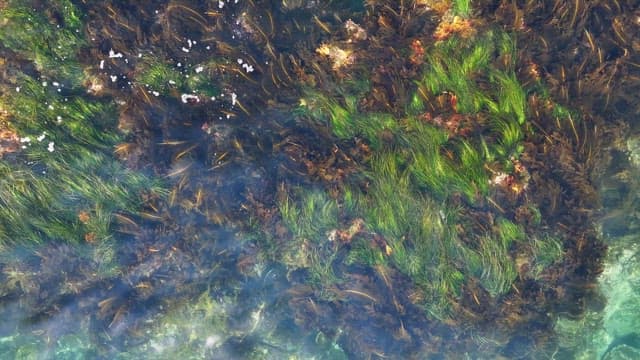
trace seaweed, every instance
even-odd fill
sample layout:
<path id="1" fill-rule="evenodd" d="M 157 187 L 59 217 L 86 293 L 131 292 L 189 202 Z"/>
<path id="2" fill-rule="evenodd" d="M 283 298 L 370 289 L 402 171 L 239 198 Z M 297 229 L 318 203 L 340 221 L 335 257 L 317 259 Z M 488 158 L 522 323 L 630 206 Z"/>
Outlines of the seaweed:
<path id="1" fill-rule="evenodd" d="M 23 148 L 16 161 L 2 159 L 2 190 L 3 233 L 0 241 L 3 248 L 18 245 L 30 247 L 51 240 L 80 244 L 85 243 L 100 243 L 109 241 L 113 232 L 111 216 L 115 211 L 134 214 L 143 202 L 140 197 L 144 191 L 162 192 L 160 184 L 146 176 L 130 172 L 112 159 L 111 148 L 121 139 L 114 120 L 115 106 L 109 101 L 88 98 L 81 95 L 83 76 L 82 67 L 76 56 L 84 41 L 80 34 L 81 23 L 77 10 L 70 2 L 58 1 L 51 4 L 51 12 L 60 12 L 53 18 L 47 18 L 41 11 L 19 6 L 10 6 L 3 9 L 3 15 L 12 25 L 30 27 L 21 32 L 4 26 L 0 33 L 3 43 L 24 58 L 34 62 L 39 72 L 37 76 L 15 69 L 13 79 L 4 79 L 4 91 L 0 100 L 3 108 L 9 112 L 8 123 L 23 138 Z M 16 91 L 8 91 L 8 87 L 15 87 Z"/>
<path id="2" fill-rule="evenodd" d="M 453 0 L 452 3 L 452 11 L 454 15 L 460 16 L 466 18 L 471 16 L 472 8 L 471 3 L 473 2 L 470 0 Z"/>
<path id="3" fill-rule="evenodd" d="M 146 354 L 195 357 L 287 357 L 308 346 L 327 357 L 436 357 L 448 352 L 472 357 L 476 350 L 520 356 L 550 346 L 553 316 L 563 311 L 579 317 L 606 250 L 591 224 L 599 202 L 590 178 L 601 163 L 598 154 L 604 143 L 601 120 L 632 113 L 634 87 L 633 16 L 618 16 L 630 3 L 558 3 L 550 10 L 539 2 L 492 5 L 468 1 L 268 2 L 160 2 L 152 10 L 139 1 L 74 2 L 62 1 L 10 1 L 0 6 L 3 23 L 2 127 L 13 145 L 0 162 L 0 235 L 2 294 L 27 297 L 34 323 L 56 313 L 75 292 L 85 304 L 70 321 L 88 318 L 98 340 L 63 334 L 52 335 L 59 356 L 94 356 L 91 341 L 105 357 L 123 349 L 131 335 L 144 344 L 121 356 Z M 273 336 L 284 328 L 296 332 L 306 345 L 294 344 Z M 18 340 L 9 355 L 38 351 L 43 339 L 33 348 Z M 11 260 L 15 250 L 26 248 L 31 264 Z M 59 268 L 72 275 L 53 274 L 36 279 L 35 272 Z M 532 339 L 523 340 L 513 329 L 531 329 Z M 330 49 L 341 52 L 344 58 L 331 57 Z M 575 28 L 564 36 L 561 24 Z M 274 331 L 279 315 L 287 319 Z M 551 53 L 564 46 L 564 55 Z"/>
<path id="4" fill-rule="evenodd" d="M 290 195 L 284 192 L 280 194 L 279 209 L 284 223 L 291 233 L 292 237 L 284 246 L 275 249 L 274 258 L 292 268 L 305 268 L 309 270 L 310 281 L 323 287 L 336 282 L 338 279 L 332 269 L 332 263 L 336 255 L 332 238 L 330 233 L 338 228 L 338 209 L 336 201 L 328 198 L 324 192 L 314 191 L 303 192 L 300 188 L 297 192 L 299 196 L 295 200 L 291 199 Z"/>
<path id="5" fill-rule="evenodd" d="M 370 266 L 392 266 L 411 278 L 423 295 L 429 313 L 440 320 L 450 316 L 451 301 L 461 295 L 462 285 L 472 277 L 478 278 L 482 287 L 493 297 L 499 297 L 510 291 L 518 274 L 511 253 L 515 241 L 524 241 L 523 229 L 505 219 L 498 220 L 495 230 L 480 237 L 476 249 L 463 244 L 458 237 L 466 235 L 454 227 L 455 221 L 442 216 L 460 195 L 470 204 L 483 202 L 491 190 L 490 171 L 514 171 L 516 159 L 524 150 L 526 109 L 525 91 L 514 73 L 516 52 L 514 38 L 497 31 L 489 31 L 472 40 L 454 36 L 434 46 L 427 56 L 427 65 L 418 89 L 406 109 L 405 117 L 375 112 L 362 112 L 352 97 L 339 94 L 333 98 L 311 91 L 306 96 L 298 115 L 320 126 L 328 126 L 336 137 L 343 140 L 359 136 L 366 140 L 372 153 L 363 165 L 367 180 L 366 192 L 360 191 L 347 184 L 343 193 L 346 212 L 350 218 L 363 218 L 366 229 L 374 235 L 355 238 L 346 259 L 349 264 L 366 264 Z M 454 122 L 461 117 L 466 121 L 488 117 L 488 130 L 467 134 L 442 125 L 446 120 L 432 120 L 434 115 L 424 118 L 423 112 L 429 102 L 431 107 L 454 113 L 447 121 Z M 440 94 L 450 94 L 450 107 L 435 104 Z"/>
<path id="6" fill-rule="evenodd" d="M 47 75 L 41 79 L 61 82 L 68 86 L 77 86 L 81 84 L 83 71 L 81 67 L 76 60 L 76 52 L 85 42 L 79 34 L 82 23 L 77 9 L 70 1 L 62 0 L 56 0 L 49 3 L 49 15 L 39 11 L 35 11 L 23 2 L 12 2 L 0 9 L 0 17 L 4 20 L 3 29 L 0 33 L 0 40 L 3 46 L 33 62 L 36 70 Z"/>

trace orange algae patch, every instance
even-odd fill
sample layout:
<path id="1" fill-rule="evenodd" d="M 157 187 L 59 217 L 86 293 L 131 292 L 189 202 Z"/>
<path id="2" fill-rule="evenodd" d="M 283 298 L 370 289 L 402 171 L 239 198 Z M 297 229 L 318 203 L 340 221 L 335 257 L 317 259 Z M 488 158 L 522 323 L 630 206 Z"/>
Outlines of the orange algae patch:
<path id="1" fill-rule="evenodd" d="M 6 120 L 9 116 L 8 112 L 0 108 L 0 158 L 2 158 L 5 153 L 12 153 L 18 151 L 20 148 L 20 138 L 16 132 L 10 127 Z"/>
<path id="2" fill-rule="evenodd" d="M 346 66 L 353 64 L 355 59 L 353 52 L 350 50 L 346 50 L 342 49 L 335 45 L 323 44 L 315 50 L 318 54 L 329 57 L 332 63 L 332 69 L 336 71 Z"/>
<path id="3" fill-rule="evenodd" d="M 451 35 L 456 34 L 460 35 L 463 38 L 470 38 L 476 34 L 476 30 L 473 26 L 472 21 L 458 16 L 454 16 L 454 17 L 450 19 L 444 18 L 440 23 L 436 29 L 433 36 L 438 41 L 444 40 L 450 37 Z"/>
<path id="4" fill-rule="evenodd" d="M 451 7 L 451 0 L 416 0 L 415 4 L 418 6 L 426 7 L 432 10 L 441 16 L 445 14 Z"/>

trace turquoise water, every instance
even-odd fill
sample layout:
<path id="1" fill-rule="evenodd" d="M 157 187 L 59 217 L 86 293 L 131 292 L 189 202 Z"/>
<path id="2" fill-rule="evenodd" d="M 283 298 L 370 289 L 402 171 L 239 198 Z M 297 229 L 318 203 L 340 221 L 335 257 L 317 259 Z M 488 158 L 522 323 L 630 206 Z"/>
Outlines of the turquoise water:
<path id="1" fill-rule="evenodd" d="M 605 203 L 612 205 L 606 208 L 601 221 L 601 228 L 608 245 L 608 254 L 605 260 L 604 269 L 598 280 L 598 299 L 593 299 L 600 305 L 587 313 L 584 318 L 577 320 L 560 317 L 555 325 L 563 346 L 574 350 L 576 359 L 626 359 L 637 358 L 640 354 L 638 350 L 637 316 L 638 302 L 638 264 L 637 203 L 636 190 L 638 166 L 638 136 L 631 136 L 625 141 L 621 143 L 622 149 L 615 149 L 622 151 L 622 159 L 617 159 L 622 164 L 610 178 L 603 181 L 602 194 Z"/>

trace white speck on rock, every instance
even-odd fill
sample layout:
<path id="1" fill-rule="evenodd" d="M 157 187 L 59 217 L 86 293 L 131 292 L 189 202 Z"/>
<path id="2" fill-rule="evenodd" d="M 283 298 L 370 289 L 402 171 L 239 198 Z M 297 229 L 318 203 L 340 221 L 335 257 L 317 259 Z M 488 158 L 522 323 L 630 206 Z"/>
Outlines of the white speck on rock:
<path id="1" fill-rule="evenodd" d="M 110 49 L 109 54 L 109 58 L 122 58 L 124 55 L 121 53 L 120 52 L 116 53 L 115 52 L 113 49 Z"/>
<path id="2" fill-rule="evenodd" d="M 198 96 L 197 95 L 189 94 L 182 94 L 181 97 L 181 101 L 184 103 L 188 103 L 191 101 L 189 100 L 194 100 L 195 102 L 199 102 L 200 100 Z"/>

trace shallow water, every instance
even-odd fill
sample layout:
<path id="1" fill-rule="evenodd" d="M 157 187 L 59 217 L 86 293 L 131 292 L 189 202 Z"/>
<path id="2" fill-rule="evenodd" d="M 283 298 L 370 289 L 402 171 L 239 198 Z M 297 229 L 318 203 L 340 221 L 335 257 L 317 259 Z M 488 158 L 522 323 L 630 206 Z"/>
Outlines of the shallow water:
<path id="1" fill-rule="evenodd" d="M 552 9 L 540 2 L 512 5 L 462 1 L 352 2 L 253 1 L 55 2 L 1 3 L 2 79 L 0 269 L 0 358 L 379 359 L 596 359 L 633 358 L 640 350 L 637 330 L 637 177 L 640 153 L 632 114 L 637 113 L 637 100 L 628 96 L 638 85 L 637 23 L 631 15 L 640 11 L 635 2 L 557 2 Z"/>

